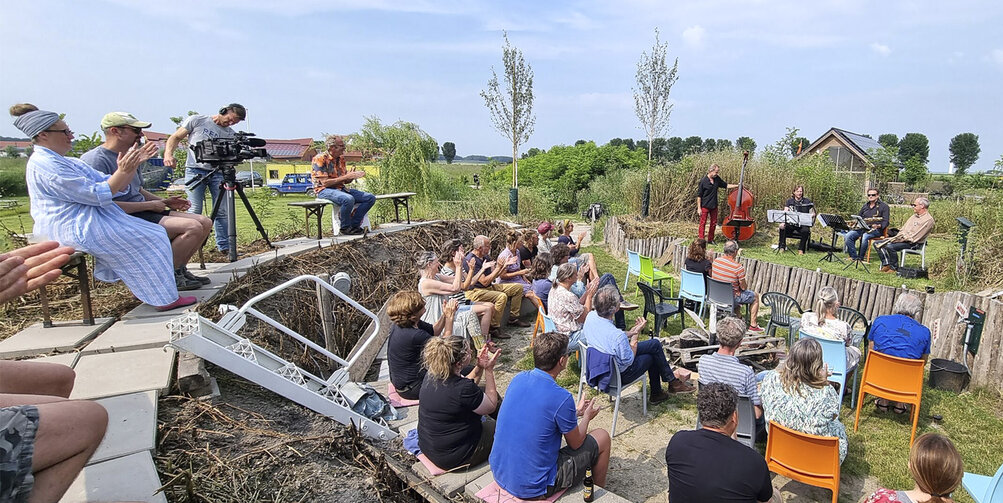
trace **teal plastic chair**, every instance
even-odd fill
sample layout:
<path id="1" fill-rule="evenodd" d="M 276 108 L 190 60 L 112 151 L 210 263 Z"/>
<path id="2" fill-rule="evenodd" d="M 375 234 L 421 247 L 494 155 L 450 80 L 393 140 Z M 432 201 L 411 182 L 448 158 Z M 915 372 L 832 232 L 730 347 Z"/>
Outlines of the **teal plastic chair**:
<path id="1" fill-rule="evenodd" d="M 640 276 L 640 262 L 639 255 L 637 252 L 626 250 L 628 261 L 628 266 L 624 286 L 622 291 L 627 291 L 629 282 L 630 275 Z"/>
<path id="2" fill-rule="evenodd" d="M 703 274 L 689 271 L 684 269 L 680 271 L 681 277 L 679 297 L 700 303 L 699 317 L 703 319 L 706 308 L 706 283 Z"/>
<path id="3" fill-rule="evenodd" d="M 556 332 L 557 330 L 556 325 L 552 318 L 545 314 L 543 314 L 542 317 L 544 324 L 544 332 Z"/>
<path id="4" fill-rule="evenodd" d="M 968 494 L 978 503 L 1003 503 L 1003 466 L 1002 464 L 993 477 L 990 477 L 966 472 L 963 474 L 962 485 Z"/>
<path id="5" fill-rule="evenodd" d="M 846 348 L 843 342 L 839 341 L 821 338 L 800 330 L 800 338 L 809 337 L 814 339 L 819 342 L 822 348 L 823 360 L 828 367 L 831 374 L 828 378 L 828 381 L 838 383 L 840 387 L 839 397 L 841 405 L 846 389 L 846 377 L 847 372 L 846 363 Z"/>
<path id="6" fill-rule="evenodd" d="M 652 258 L 641 255 L 638 255 L 640 266 L 639 279 L 660 290 L 662 281 L 668 280 L 669 288 L 668 296 L 671 298 L 673 289 L 672 276 L 660 270 L 653 267 Z M 658 283 L 657 287 L 654 283 Z"/>

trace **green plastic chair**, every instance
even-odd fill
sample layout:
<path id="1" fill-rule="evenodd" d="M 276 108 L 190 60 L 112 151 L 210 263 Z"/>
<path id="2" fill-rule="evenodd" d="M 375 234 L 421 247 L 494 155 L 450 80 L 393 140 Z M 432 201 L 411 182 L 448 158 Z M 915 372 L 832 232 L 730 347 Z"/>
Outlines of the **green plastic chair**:
<path id="1" fill-rule="evenodd" d="M 661 289 L 661 285 L 662 281 L 668 280 L 669 288 L 667 297 L 673 297 L 673 277 L 653 267 L 652 259 L 643 255 L 639 255 L 640 265 L 640 272 L 639 276 L 641 280 L 656 288 Z M 655 286 L 656 281 L 659 284 Z M 635 289 L 635 294 L 638 292 Z"/>

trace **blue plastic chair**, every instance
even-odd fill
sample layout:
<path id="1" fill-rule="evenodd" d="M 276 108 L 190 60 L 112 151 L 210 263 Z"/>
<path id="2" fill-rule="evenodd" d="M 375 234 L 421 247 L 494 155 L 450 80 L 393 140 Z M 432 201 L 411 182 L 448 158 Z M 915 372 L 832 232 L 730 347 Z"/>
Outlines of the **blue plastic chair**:
<path id="1" fill-rule="evenodd" d="M 544 326 L 544 332 L 556 332 L 557 328 L 555 323 L 552 318 L 545 314 L 542 315 Z"/>
<path id="2" fill-rule="evenodd" d="M 846 348 L 843 342 L 839 341 L 821 338 L 801 330 L 800 337 L 810 337 L 818 341 L 822 347 L 823 361 L 828 367 L 831 374 L 828 378 L 828 381 L 838 383 L 840 387 L 839 403 L 841 404 L 846 390 L 846 376 L 847 372 L 846 363 Z"/>
<path id="3" fill-rule="evenodd" d="M 682 269 L 680 272 L 681 276 L 679 297 L 700 303 L 699 317 L 703 318 L 706 307 L 706 283 L 703 274 Z"/>
<path id="4" fill-rule="evenodd" d="M 624 286 L 622 291 L 627 291 L 629 281 L 629 277 L 632 273 L 636 276 L 640 277 L 640 258 L 637 252 L 626 250 L 628 261 L 628 266 Z"/>
<path id="5" fill-rule="evenodd" d="M 993 477 L 990 477 L 966 472 L 963 474 L 962 485 L 968 494 L 978 503 L 1003 503 L 1003 466 L 1002 464 Z"/>

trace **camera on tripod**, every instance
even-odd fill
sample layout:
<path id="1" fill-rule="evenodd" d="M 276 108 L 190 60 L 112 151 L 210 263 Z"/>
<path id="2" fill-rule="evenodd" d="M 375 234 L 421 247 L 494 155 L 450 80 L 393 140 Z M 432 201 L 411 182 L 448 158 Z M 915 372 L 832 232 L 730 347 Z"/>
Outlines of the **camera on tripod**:
<path id="1" fill-rule="evenodd" d="M 266 144 L 265 139 L 255 138 L 253 133 L 237 132 L 233 138 L 212 138 L 199 141 L 191 147 L 195 155 L 196 160 L 200 163 L 217 164 L 237 164 L 244 160 L 261 157 L 267 157 Z"/>

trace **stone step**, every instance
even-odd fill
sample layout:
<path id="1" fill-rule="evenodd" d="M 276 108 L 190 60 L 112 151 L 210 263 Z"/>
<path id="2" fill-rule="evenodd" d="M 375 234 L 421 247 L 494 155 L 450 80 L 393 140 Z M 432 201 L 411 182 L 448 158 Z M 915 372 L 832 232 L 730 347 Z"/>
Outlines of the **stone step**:
<path id="1" fill-rule="evenodd" d="M 145 451 L 152 451 L 155 444 L 157 413 L 157 391 L 146 391 L 96 400 L 100 404 L 107 410 L 109 418 L 107 431 L 99 447 L 88 462 L 89 465 Z"/>
<path id="2" fill-rule="evenodd" d="M 211 288 L 207 286 L 201 289 L 183 292 L 179 294 L 183 296 L 194 296 L 198 299 L 198 303 L 164 312 L 159 311 L 153 306 L 144 303 L 122 316 L 122 320 L 149 318 L 155 318 L 165 316 L 178 316 L 186 312 L 195 310 L 199 303 L 211 297 L 221 290 L 217 288 Z"/>
<path id="3" fill-rule="evenodd" d="M 466 485 L 476 480 L 480 477 L 486 474 L 490 474 L 490 466 L 486 463 L 464 470 L 458 470 L 446 473 L 433 477 L 428 470 L 420 461 L 416 461 L 411 467 L 412 471 L 431 483 L 439 492 L 450 498 L 464 491 Z"/>
<path id="4" fill-rule="evenodd" d="M 80 473 L 63 496 L 60 503 L 77 503 L 99 501 L 138 501 L 156 503 L 167 503 L 166 497 L 162 492 L 153 494 L 162 486 L 150 451 L 143 451 L 137 453 L 86 466 Z"/>
<path id="5" fill-rule="evenodd" d="M 464 494 L 470 499 L 474 501 L 483 501 L 476 497 L 476 493 L 485 487 L 491 484 L 494 480 L 492 472 L 488 471 L 473 481 L 467 484 L 464 489 Z M 623 498 L 597 485 L 594 488 L 594 497 L 593 501 L 597 503 L 629 503 L 629 500 Z M 583 501 L 583 494 L 584 488 L 581 484 L 577 484 L 566 491 L 555 501 L 567 503 Z"/>
<path id="6" fill-rule="evenodd" d="M 80 345 L 96 337 L 107 329 L 114 322 L 114 318 L 97 318 L 94 325 L 83 325 L 81 321 L 68 322 L 55 321 L 53 327 L 46 328 L 40 323 L 33 324 L 20 332 L 0 342 L 0 359 L 11 359 L 26 356 L 41 355 L 56 352 L 67 352 L 72 351 Z"/>
<path id="7" fill-rule="evenodd" d="M 80 351 L 84 354 L 118 352 L 122 351 L 163 347 L 170 339 L 170 333 L 166 326 L 167 322 L 176 317 L 175 315 L 164 315 L 158 317 L 125 319 L 115 324 L 88 344 Z"/>
<path id="8" fill-rule="evenodd" d="M 169 349 L 155 348 L 111 353 L 83 355 L 72 353 L 32 360 L 61 364 L 74 368 L 76 375 L 74 388 L 70 395 L 70 399 L 95 399 L 152 390 L 162 394 L 168 391 L 175 359 L 175 350 Z"/>

